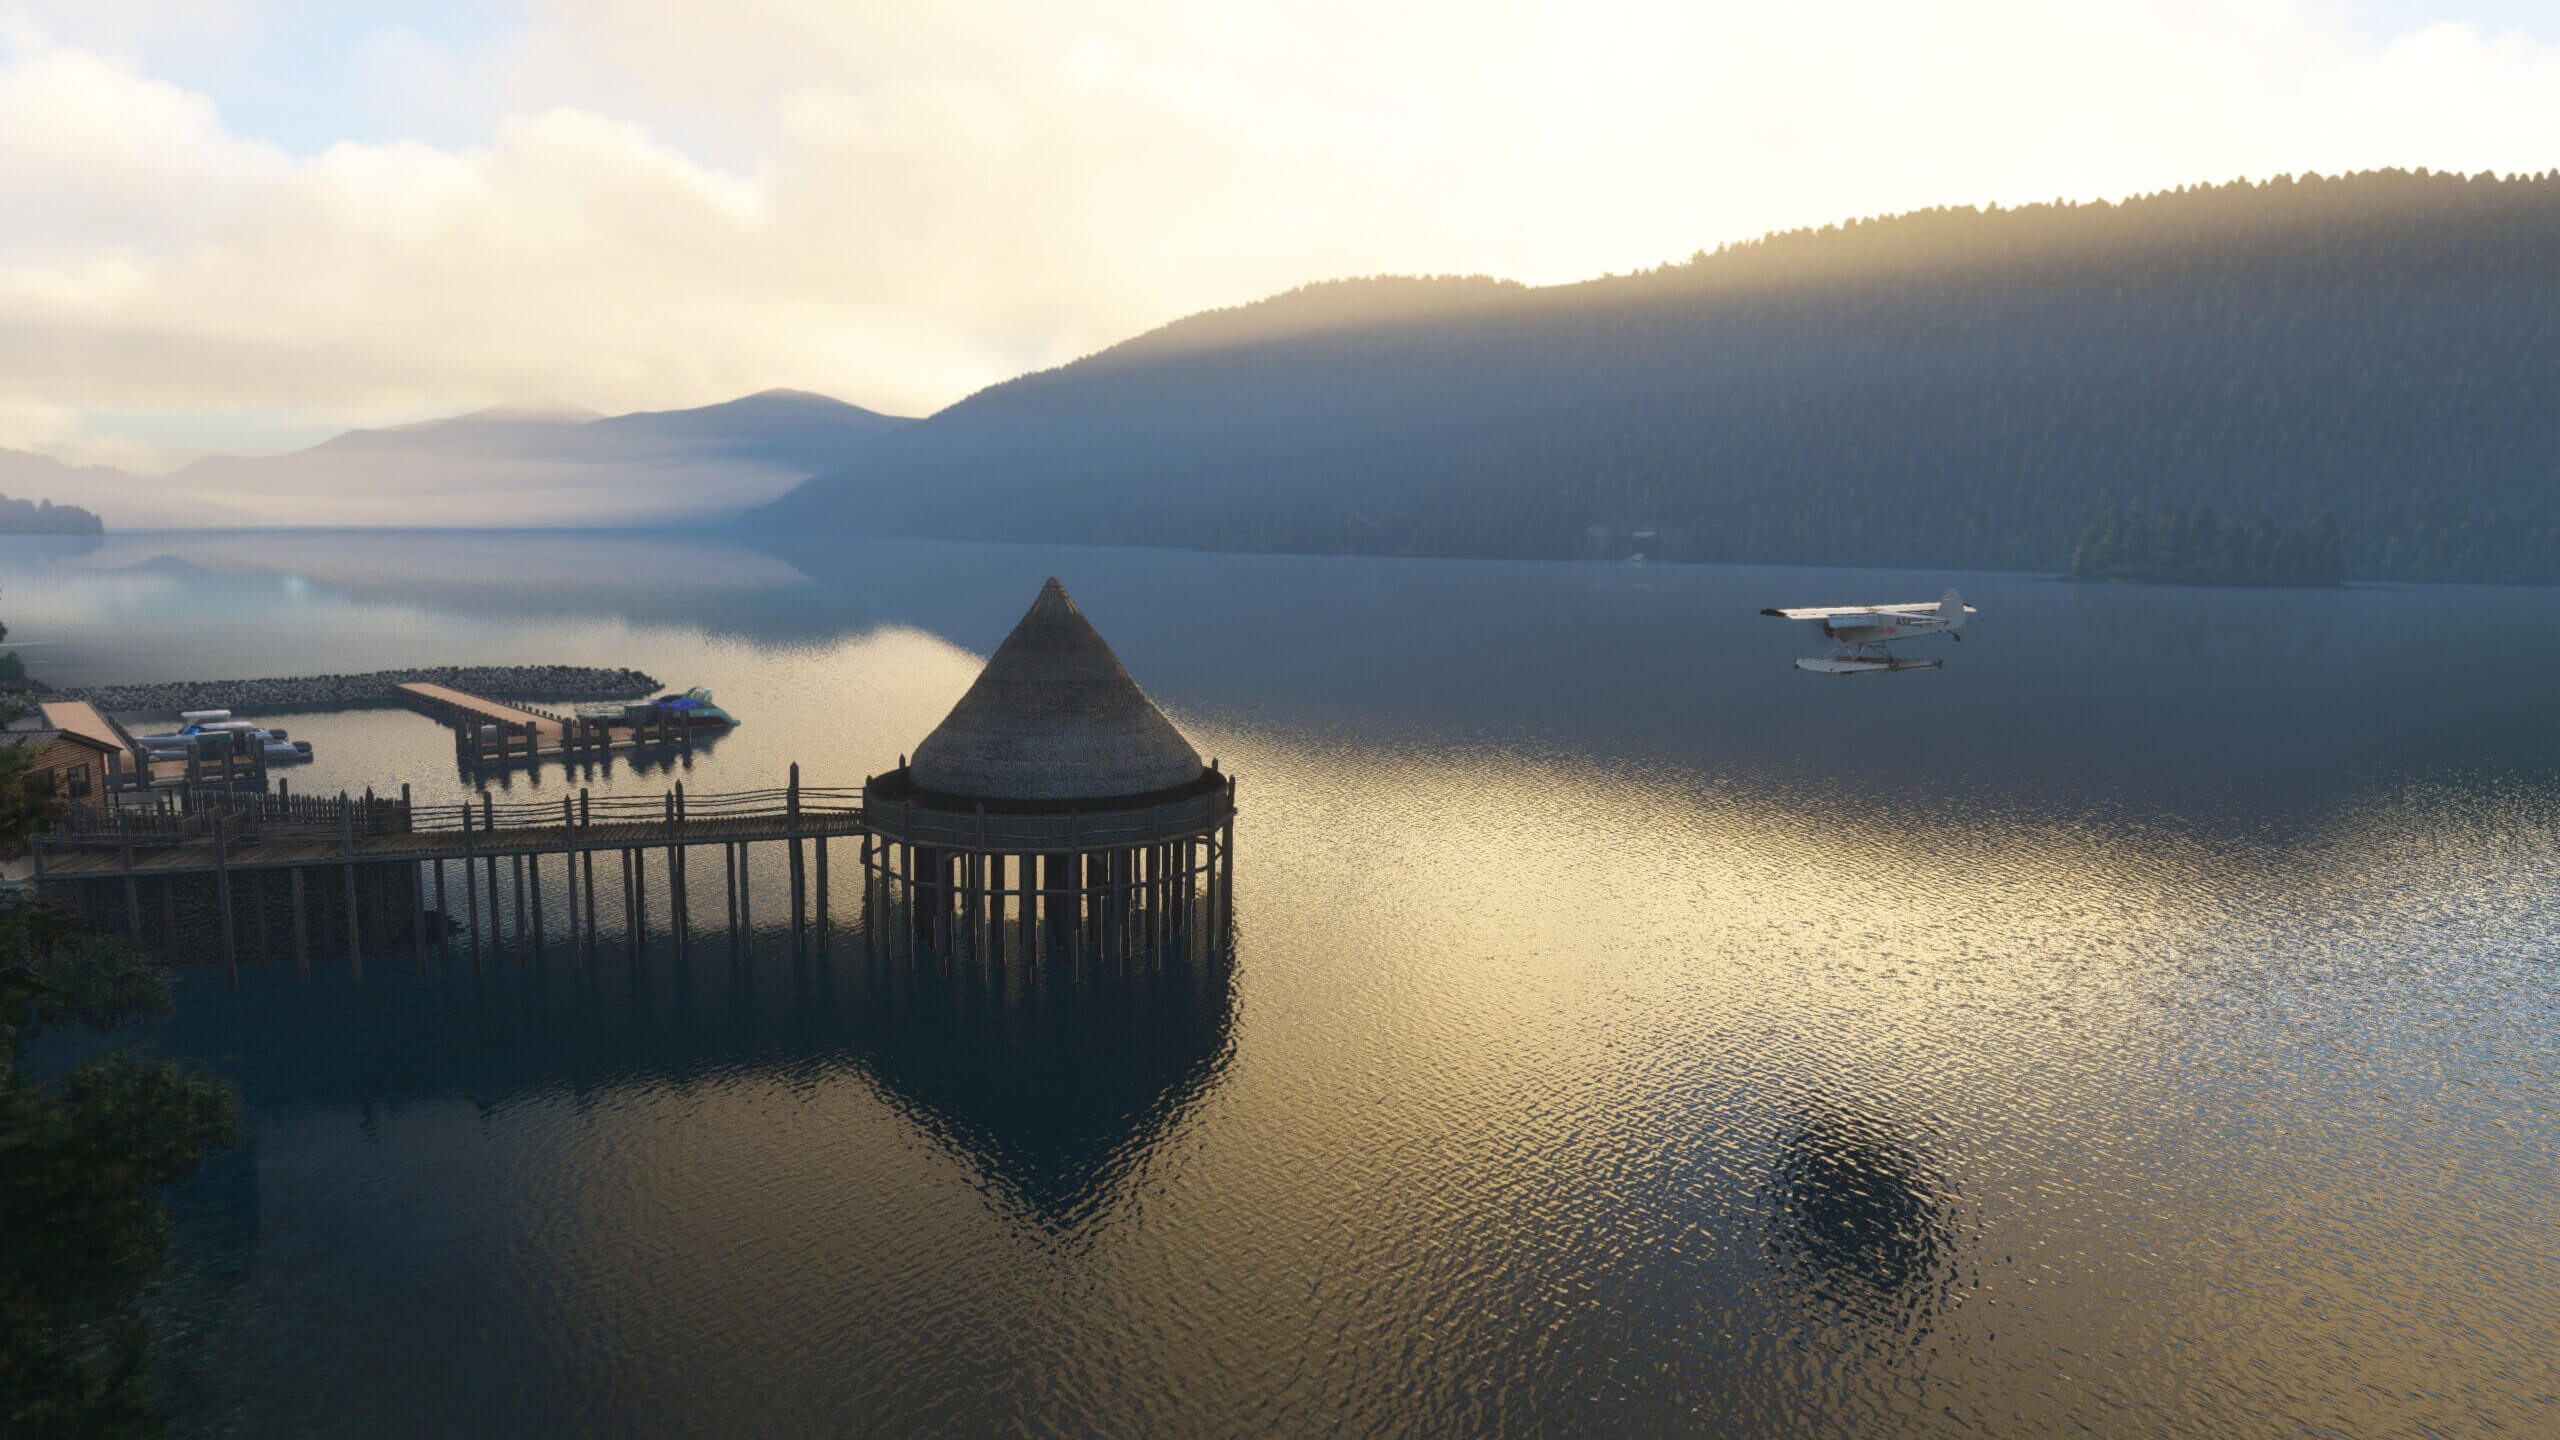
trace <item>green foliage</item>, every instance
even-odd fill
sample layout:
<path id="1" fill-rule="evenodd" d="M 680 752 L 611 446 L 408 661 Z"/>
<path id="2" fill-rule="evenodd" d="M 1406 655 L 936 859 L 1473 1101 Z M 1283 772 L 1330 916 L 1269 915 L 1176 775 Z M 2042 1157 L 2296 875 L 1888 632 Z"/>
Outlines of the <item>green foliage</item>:
<path id="1" fill-rule="evenodd" d="M 1662 559 L 2064 570 L 2095 513 L 2216 510 L 2300 534 L 2335 516 L 2349 577 L 2560 583 L 2560 435 L 2548 413 L 2560 385 L 2560 173 L 2510 178 L 2386 171 L 2194 187 L 2112 204 L 1937 210 L 1781 235 L 1634 275 L 1542 290 L 1448 277 L 1347 280 L 1185 320 L 1072 365 L 1011 380 L 879 440 L 853 467 L 814 479 L 749 522 L 800 533 L 912 534 L 1248 550 L 1574 558 L 1596 527 L 1659 532 Z"/>
<path id="2" fill-rule="evenodd" d="M 2075 549 L 2069 573 L 2076 578 L 2192 584 L 2305 587 L 2334 587 L 2343 580 L 2344 536 L 2334 518 L 2325 516 L 2305 531 L 2276 526 L 2262 517 L 2246 524 L 2218 519 L 2209 506 L 2190 512 L 2175 508 L 2161 511 L 2153 524 L 2143 527 L 2112 507 L 2090 526 Z"/>
<path id="3" fill-rule="evenodd" d="M 52 775 L 29 773 L 34 756 L 23 747 L 0 747 L 0 852 L 15 853 L 28 836 L 54 824 L 67 808 L 67 801 L 55 795 Z"/>
<path id="4" fill-rule="evenodd" d="M 0 1435 L 129 1437 L 160 1434 L 148 1387 L 149 1338 L 139 1299 L 165 1262 L 168 1226 L 162 1193 L 195 1172 L 206 1149 L 236 1144 L 239 1112 L 230 1091 L 167 1062 L 148 1062 L 122 1050 L 94 1059 L 49 1082 L 22 1073 L 23 1042 L 47 1025 L 69 1022 L 107 1030 L 170 1012 L 167 977 L 128 942 L 80 929 L 39 906 L 0 905 Z M 0 838 L 21 839 L 48 821 L 47 798 L 25 783 L 23 755 L 0 751 L 0 765 L 15 755 L 17 769 L 0 774 Z"/>
<path id="5" fill-rule="evenodd" d="M 161 1193 L 193 1173 L 207 1148 L 237 1143 L 237 1105 L 227 1090 L 182 1072 L 173 1062 L 148 1064 L 120 1051 L 83 1065 L 52 1086 L 38 1086 L 12 1075 L 0 1087 L 0 1421 L 11 1435 L 146 1435 L 159 1433 L 144 1384 L 149 1347 L 134 1304 L 165 1258 L 168 1226 Z"/>

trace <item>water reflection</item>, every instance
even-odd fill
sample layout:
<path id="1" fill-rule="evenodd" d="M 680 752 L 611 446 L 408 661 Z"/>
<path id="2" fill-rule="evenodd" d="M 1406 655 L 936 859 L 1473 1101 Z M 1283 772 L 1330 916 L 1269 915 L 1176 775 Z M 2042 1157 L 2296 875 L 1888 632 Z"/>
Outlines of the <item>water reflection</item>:
<path id="1" fill-rule="evenodd" d="M 1910 1335 L 1941 1311 L 1949 1295 L 1957 1246 L 1953 1184 L 1937 1161 L 1915 1141 L 1896 1135 L 1880 1117 L 1827 1106 L 1816 1110 L 1781 1140 L 1770 1219 L 1772 1248 L 1779 1266 L 1796 1280 L 1801 1295 L 1837 1320 L 1859 1327 Z"/>
<path id="2" fill-rule="evenodd" d="M 1046 1227 L 1071 1229 L 1107 1202 L 1117 1183 L 1192 1104 L 1215 1084 L 1230 1052 L 1233 1009 L 1230 966 L 1222 948 L 1187 953 L 1177 945 L 1160 957 L 1121 966 L 1092 966 L 1076 976 L 1010 972 L 941 960 L 919 947 L 913 960 L 886 956 L 839 967 L 840 982 L 851 987 L 852 1034 L 865 1068 L 918 1119 Z"/>

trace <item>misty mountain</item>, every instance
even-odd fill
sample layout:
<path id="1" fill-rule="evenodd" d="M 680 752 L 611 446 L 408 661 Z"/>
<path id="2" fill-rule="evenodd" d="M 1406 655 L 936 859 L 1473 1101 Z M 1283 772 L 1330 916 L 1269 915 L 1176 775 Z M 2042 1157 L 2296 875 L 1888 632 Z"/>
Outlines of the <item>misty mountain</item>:
<path id="1" fill-rule="evenodd" d="M 1480 277 L 1348 279 L 1188 319 L 1083 360 L 984 389 L 747 517 L 751 526 L 798 531 L 1386 554 L 1548 557 L 1644 552 L 1672 559 L 2062 570 L 2092 523 L 2112 508 L 2146 524 L 2170 508 L 2302 531 L 2337 526 L 2349 576 L 2560 581 L 2560 173 L 2513 179 L 2388 172 L 2182 188 L 2123 202 L 1934 210 L 1770 236 L 1638 273 L 1539 289 Z"/>
<path id="2" fill-rule="evenodd" d="M 183 492 L 165 490 L 157 480 L 136 476 L 109 466 L 73 466 L 43 454 L 0 449 L 0 493 L 40 496 L 89 511 L 124 530 L 192 527 L 223 528 L 248 523 L 242 514 L 217 502 Z"/>
<path id="3" fill-rule="evenodd" d="M 309 449 L 271 457 L 206 457 L 157 482 L 177 491 L 214 497 L 269 524 L 401 526 L 648 526 L 726 517 L 781 494 L 811 474 L 837 466 L 904 421 L 819 395 L 776 389 L 703 408 L 613 416 L 551 403 L 499 406 L 435 422 L 348 432 Z"/>

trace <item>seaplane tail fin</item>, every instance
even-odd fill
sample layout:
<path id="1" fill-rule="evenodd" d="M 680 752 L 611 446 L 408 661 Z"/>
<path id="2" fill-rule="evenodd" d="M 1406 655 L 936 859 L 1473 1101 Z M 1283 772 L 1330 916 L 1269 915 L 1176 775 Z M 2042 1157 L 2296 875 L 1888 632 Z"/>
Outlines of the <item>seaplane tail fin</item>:
<path id="1" fill-rule="evenodd" d="M 1951 587 L 1944 594 L 1938 608 L 1938 616 L 1946 629 L 1952 632 L 1959 629 L 1967 622 L 1967 613 L 1961 597 L 1957 589 Z"/>

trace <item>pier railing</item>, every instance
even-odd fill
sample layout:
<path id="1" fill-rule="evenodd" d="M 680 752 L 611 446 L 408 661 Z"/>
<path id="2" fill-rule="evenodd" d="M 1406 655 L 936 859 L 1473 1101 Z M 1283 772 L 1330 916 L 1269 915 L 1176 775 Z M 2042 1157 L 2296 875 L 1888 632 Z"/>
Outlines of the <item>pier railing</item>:
<path id="1" fill-rule="evenodd" d="M 366 795 L 360 797 L 197 791 L 152 797 L 157 803 L 73 806 L 54 827 L 34 840 L 51 851 L 102 846 L 148 848 L 208 842 L 219 834 L 235 841 L 334 840 L 410 832 L 411 807 L 407 799 Z"/>
<path id="2" fill-rule="evenodd" d="M 664 824 L 668 822 L 861 816 L 862 791 L 804 786 L 690 795 L 680 786 L 655 795 L 563 796 L 556 800 L 499 802 L 484 789 L 473 801 L 438 804 L 416 803 L 406 797 L 282 795 L 201 792 L 185 797 L 184 804 L 76 806 L 36 843 L 51 853 L 96 848 L 157 848 L 223 840 L 229 843 L 359 840 L 382 836 Z"/>

